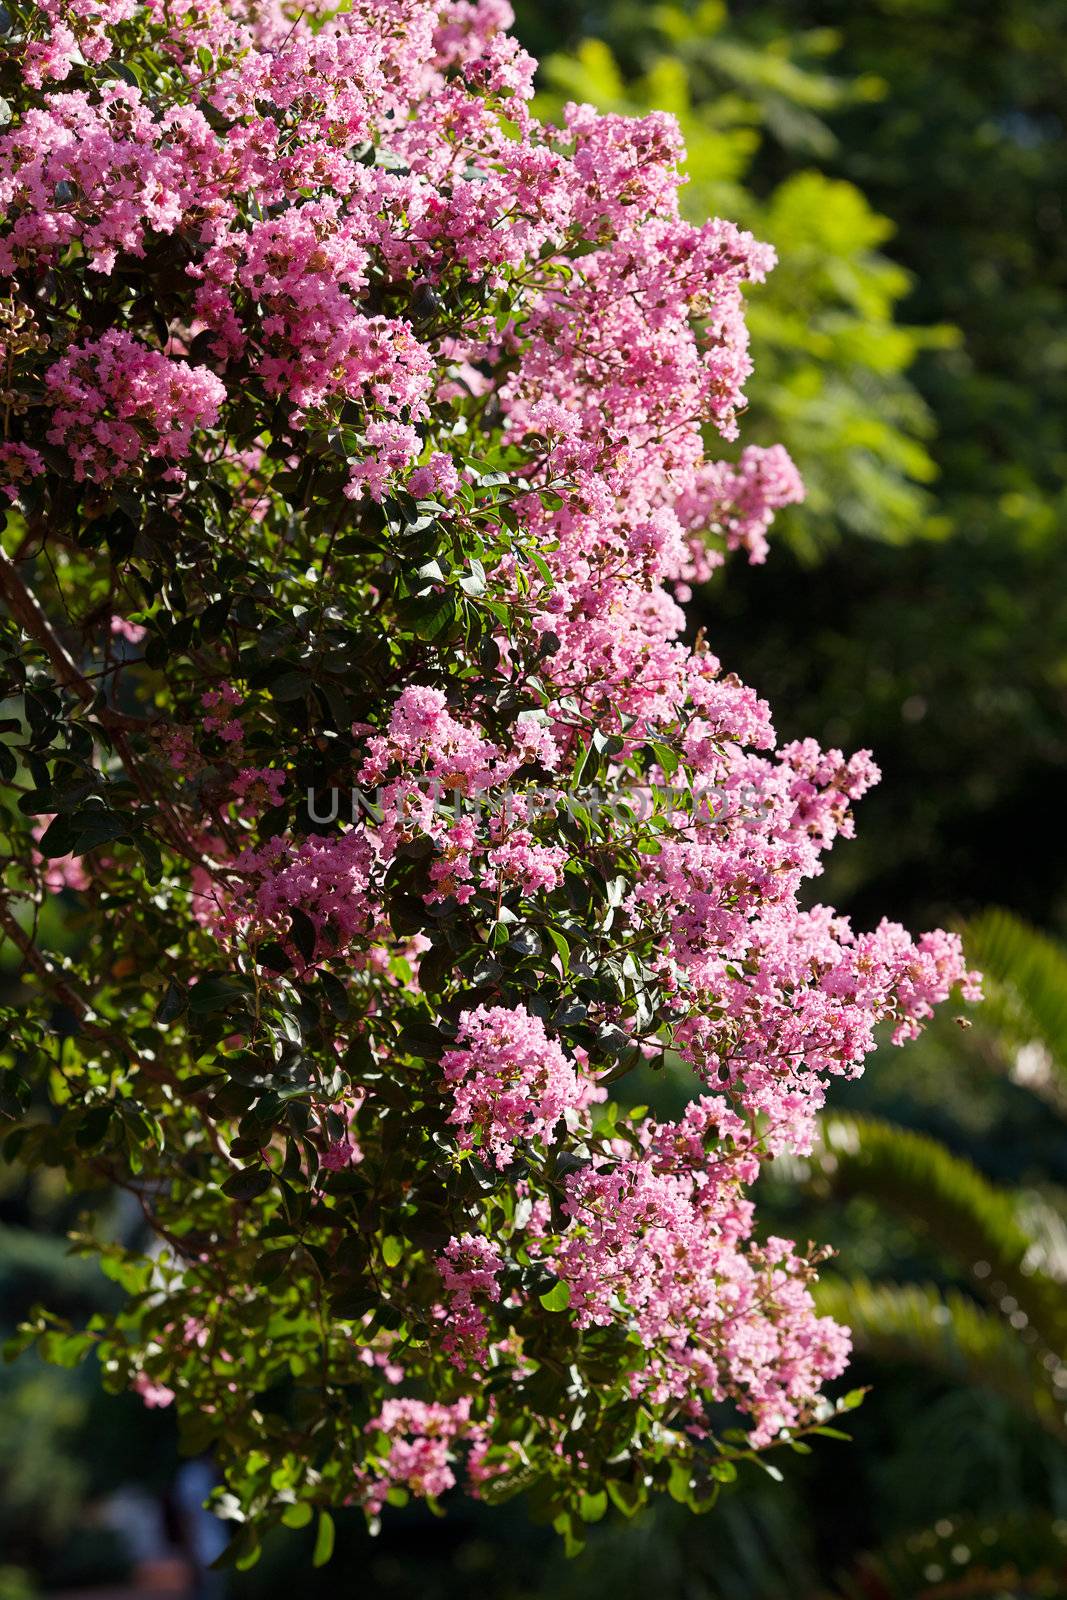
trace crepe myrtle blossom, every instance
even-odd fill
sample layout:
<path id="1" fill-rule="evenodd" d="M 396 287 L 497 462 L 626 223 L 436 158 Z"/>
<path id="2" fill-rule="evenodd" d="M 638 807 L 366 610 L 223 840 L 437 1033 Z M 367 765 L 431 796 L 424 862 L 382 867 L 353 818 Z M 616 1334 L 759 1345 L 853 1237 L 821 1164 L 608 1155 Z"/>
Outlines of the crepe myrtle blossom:
<path id="1" fill-rule="evenodd" d="M 462 1015 L 457 1037 L 458 1047 L 445 1053 L 440 1064 L 454 1100 L 448 1121 L 459 1127 L 461 1143 L 482 1145 L 497 1167 L 507 1166 L 518 1142 L 550 1138 L 556 1123 L 580 1106 L 584 1097 L 578 1074 L 556 1041 L 550 1039 L 541 1021 L 520 1008 L 479 1007 Z"/>
<path id="2" fill-rule="evenodd" d="M 133 1380 L 131 1387 L 141 1398 L 145 1406 L 150 1409 L 159 1409 L 166 1408 L 174 1402 L 176 1393 L 165 1385 L 153 1381 L 148 1374 L 142 1371 L 137 1374 Z"/>
<path id="3" fill-rule="evenodd" d="M 141 467 L 147 456 L 175 462 L 187 455 L 194 430 L 213 425 L 227 390 L 212 372 L 195 368 L 145 347 L 126 331 L 110 329 L 99 338 L 74 347 L 47 371 L 44 382 L 53 420 L 46 436 L 49 442 L 70 454 L 75 478 L 107 483 Z"/>
<path id="4" fill-rule="evenodd" d="M 0 447 L 0 491 L 12 502 L 17 500 L 22 486 L 44 471 L 44 462 L 39 452 L 25 444 L 3 443 Z"/>
<path id="5" fill-rule="evenodd" d="M 14 1052 L 1 1061 L 12 1158 L 136 1193 L 157 1238 L 148 1256 L 100 1245 L 126 1303 L 78 1333 L 37 1326 L 44 1352 L 96 1348 L 108 1384 L 175 1407 L 196 1449 L 213 1448 L 239 1516 L 235 1560 L 254 1561 L 264 1530 L 319 1515 L 319 1554 L 329 1547 L 328 1507 L 360 1503 L 373 1524 L 386 1505 L 461 1489 L 490 1500 L 525 1490 L 574 1548 L 582 1519 L 665 1490 L 705 1510 L 737 1460 L 814 1429 L 832 1413 L 849 1334 L 816 1311 L 818 1255 L 766 1232 L 754 1185 L 767 1158 L 808 1149 L 833 1079 L 857 1075 L 881 1038 L 904 1044 L 955 991 L 979 992 L 955 934 L 855 927 L 812 891 L 878 772 L 872 755 L 778 740 L 770 707 L 704 644 L 686 644 L 684 600 L 733 551 L 764 561 L 775 515 L 804 494 L 787 452 L 740 438 L 750 355 L 744 301 L 774 266 L 774 251 L 726 219 L 682 219 L 683 139 L 672 116 L 625 117 L 570 103 L 551 127 L 531 110 L 535 64 L 511 37 L 507 0 L 353 0 L 347 7 L 222 0 L 9 0 L 0 89 L 12 115 L 0 132 L 0 303 L 9 329 L 0 489 L 17 531 L 0 570 L 21 707 L 0 747 L 0 774 L 20 778 L 11 879 L 31 913 L 10 927 L 36 991 L 11 1022 Z M 60 962 L 34 945 L 38 910 L 60 890 L 77 905 L 79 948 Z M 667 1065 L 690 1102 L 668 1121 L 647 1110 L 642 1076 Z"/>
<path id="6" fill-rule="evenodd" d="M 434 1315 L 445 1324 L 443 1347 L 456 1367 L 463 1371 L 470 1363 L 484 1365 L 487 1355 L 488 1324 L 484 1302 L 499 1302 L 502 1291 L 498 1279 L 504 1265 L 501 1248 L 496 1242 L 471 1234 L 451 1239 L 436 1261 L 446 1295 L 446 1303 L 434 1308 Z"/>
<path id="7" fill-rule="evenodd" d="M 379 1416 L 367 1425 L 367 1431 L 379 1435 L 384 1447 L 376 1475 L 369 1475 L 363 1493 L 364 1501 L 372 1511 L 381 1510 L 390 1486 L 406 1488 L 421 1498 L 436 1498 L 454 1486 L 458 1443 L 468 1437 L 471 1431 L 471 1402 L 466 1398 L 450 1404 L 396 1399 L 385 1401 Z"/>

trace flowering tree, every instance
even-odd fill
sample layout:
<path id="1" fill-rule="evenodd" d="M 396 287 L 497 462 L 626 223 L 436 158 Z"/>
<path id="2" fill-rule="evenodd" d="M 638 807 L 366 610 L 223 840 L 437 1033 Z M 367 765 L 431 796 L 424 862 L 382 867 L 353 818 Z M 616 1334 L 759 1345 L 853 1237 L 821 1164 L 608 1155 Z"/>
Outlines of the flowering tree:
<path id="1" fill-rule="evenodd" d="M 62 1363 L 95 1349 L 108 1384 L 178 1408 L 190 1448 L 216 1448 L 245 1562 L 267 1526 L 320 1520 L 318 1556 L 329 1554 L 329 1506 L 433 1498 L 459 1481 L 487 1500 L 525 1490 L 570 1542 L 613 1501 L 629 1514 L 657 1489 L 704 1509 L 741 1459 L 823 1427 L 834 1409 L 820 1389 L 846 1365 L 847 1332 L 812 1310 L 813 1258 L 756 1228 L 750 1189 L 765 1158 L 806 1147 L 828 1075 L 857 1073 L 883 1020 L 904 1040 L 966 974 L 956 938 L 883 925 L 868 935 L 796 897 L 876 773 L 870 757 L 776 743 L 765 704 L 683 633 L 685 588 L 738 547 L 760 561 L 774 510 L 803 492 L 784 451 L 747 447 L 733 464 L 705 458 L 708 438 L 734 439 L 748 365 L 741 290 L 772 267 L 772 253 L 727 223 L 678 220 L 680 140 L 669 116 L 624 119 L 569 105 L 561 128 L 538 125 L 528 110 L 533 63 L 509 36 L 506 0 L 359 0 L 329 19 L 206 0 L 49 0 L 4 10 L 2 83 L 12 114 L 0 137 L 5 372 L 2 483 L 11 511 L 2 561 L 5 827 L 11 857 L 0 923 L 30 981 L 8 1016 L 3 1095 L 9 1160 L 63 1167 L 77 1191 L 115 1184 L 134 1196 L 155 1241 L 146 1256 L 89 1227 L 80 1242 L 128 1292 L 121 1315 L 73 1330 L 45 1313 L 22 1336 Z M 611 1102 L 614 1081 L 671 1055 L 689 1064 L 695 1097 L 677 1123 Z M 77 948 L 62 957 L 38 931 L 63 893 Z"/>

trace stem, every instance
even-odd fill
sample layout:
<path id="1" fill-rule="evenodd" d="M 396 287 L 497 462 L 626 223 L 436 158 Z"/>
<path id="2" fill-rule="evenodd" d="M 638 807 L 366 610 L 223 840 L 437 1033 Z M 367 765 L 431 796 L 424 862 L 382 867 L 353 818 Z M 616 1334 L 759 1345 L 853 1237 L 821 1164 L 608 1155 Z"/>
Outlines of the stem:
<path id="1" fill-rule="evenodd" d="M 55 632 L 36 598 L 25 585 L 15 565 L 0 547 L 0 593 L 14 619 L 45 651 L 53 665 L 60 685 L 72 693 L 86 706 L 91 706 L 99 724 L 111 732 L 114 749 L 146 805 L 155 806 L 161 812 L 172 847 L 188 859 L 214 873 L 212 863 L 189 839 L 174 809 L 163 795 L 153 796 L 141 777 L 140 768 L 126 737 L 126 733 L 151 727 L 151 719 L 126 714 L 102 703 L 93 684 L 78 667 Z"/>
<path id="2" fill-rule="evenodd" d="M 13 561 L 0 548 L 0 592 L 12 616 L 27 634 L 43 648 L 52 663 L 59 683 L 75 695 L 85 705 L 95 707 L 95 713 L 102 726 L 116 729 L 146 727 L 147 719 L 127 715 L 105 705 L 97 705 L 97 691 L 80 670 L 57 635 L 36 598 L 25 585 Z"/>
<path id="3" fill-rule="evenodd" d="M 20 925 L 6 904 L 0 901 L 0 931 L 12 941 L 20 951 L 25 965 L 33 970 L 57 999 L 75 1014 L 85 1035 L 108 1045 L 152 1082 L 169 1086 L 179 1098 L 194 1106 L 220 1158 L 230 1167 L 236 1169 L 239 1165 L 226 1148 L 214 1124 L 198 1103 L 200 1094 L 189 1094 L 179 1075 L 157 1061 L 145 1061 L 126 1037 L 112 1028 L 88 1021 L 87 1014 L 95 1011 L 91 998 L 83 993 L 52 963 Z"/>
<path id="4" fill-rule="evenodd" d="M 76 1015 L 87 1031 L 108 1039 L 112 1044 L 116 1042 L 113 1037 L 85 1021 L 86 1013 L 93 1009 L 89 1000 L 80 994 L 40 950 L 29 935 L 23 929 L 5 905 L 0 904 L 0 929 L 20 950 L 24 961 L 48 986 L 57 999 Z M 132 1059 L 135 1054 L 126 1042 L 122 1041 L 124 1050 Z"/>

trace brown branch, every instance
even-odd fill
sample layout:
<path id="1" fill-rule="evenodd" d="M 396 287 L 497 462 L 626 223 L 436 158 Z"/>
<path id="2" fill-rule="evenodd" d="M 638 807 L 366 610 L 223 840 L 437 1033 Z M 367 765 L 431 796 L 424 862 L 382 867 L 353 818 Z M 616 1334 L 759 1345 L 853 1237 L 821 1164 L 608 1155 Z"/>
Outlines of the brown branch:
<path id="1" fill-rule="evenodd" d="M 70 691 L 85 705 L 94 707 L 94 713 L 101 725 L 109 729 L 140 728 L 148 725 L 147 719 L 128 715 L 98 702 L 97 691 L 81 671 L 57 635 L 36 598 L 25 585 L 13 561 L 0 548 L 0 592 L 12 616 L 24 631 L 42 647 L 51 662 L 60 685 Z"/>
<path id="2" fill-rule="evenodd" d="M 78 667 L 55 632 L 37 600 L 24 583 L 11 559 L 0 547 L 0 593 L 14 619 L 46 652 L 54 668 L 58 682 L 87 706 L 91 706 L 97 722 L 111 734 L 114 749 L 133 782 L 143 802 L 160 811 L 171 846 L 191 861 L 213 871 L 211 862 L 189 839 L 176 812 L 164 796 L 152 794 L 143 781 L 139 764 L 126 738 L 126 733 L 152 726 L 150 719 L 125 714 L 103 703 L 92 683 Z"/>
<path id="3" fill-rule="evenodd" d="M 76 991 L 70 983 L 40 950 L 29 935 L 25 933 L 20 925 L 5 905 L 0 905 L 0 928 L 21 952 L 24 964 L 30 967 L 48 986 L 56 998 L 76 1014 L 87 1030 L 106 1036 L 92 1024 L 84 1023 L 85 1014 L 91 1009 L 90 1002 Z M 129 1046 L 123 1046 L 132 1057 L 133 1051 Z"/>
<path id="4" fill-rule="evenodd" d="M 0 931 L 12 940 L 23 956 L 23 963 L 34 971 L 48 987 L 53 995 L 77 1016 L 80 1025 L 87 1036 L 106 1044 L 123 1056 L 140 1073 L 157 1084 L 166 1084 L 183 1100 L 194 1106 L 220 1158 L 234 1169 L 239 1165 L 224 1146 L 217 1129 L 199 1103 L 202 1097 L 200 1091 L 190 1094 L 178 1075 L 159 1062 L 144 1059 L 124 1036 L 113 1029 L 88 1021 L 87 1014 L 95 1009 L 90 998 L 79 991 L 70 980 L 48 958 L 22 928 L 5 903 L 0 900 Z"/>

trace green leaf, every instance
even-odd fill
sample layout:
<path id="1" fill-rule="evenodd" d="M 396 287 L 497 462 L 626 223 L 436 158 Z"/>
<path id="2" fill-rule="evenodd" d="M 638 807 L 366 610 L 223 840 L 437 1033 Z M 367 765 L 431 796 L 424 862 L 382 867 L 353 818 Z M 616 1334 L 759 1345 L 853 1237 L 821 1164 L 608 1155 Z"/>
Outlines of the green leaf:
<path id="1" fill-rule="evenodd" d="M 40 852 L 47 858 L 53 859 L 67 855 L 80 856 L 100 846 L 129 836 L 129 825 L 126 820 L 101 806 L 84 807 L 70 816 L 57 815 L 46 830 L 39 843 Z"/>
<path id="2" fill-rule="evenodd" d="M 305 962 L 312 962 L 314 955 L 318 936 L 316 927 L 310 916 L 299 907 L 293 907 L 290 912 L 290 924 L 289 935 Z"/>
<path id="3" fill-rule="evenodd" d="M 39 1346 L 42 1357 L 51 1364 L 64 1368 L 72 1368 L 80 1364 L 90 1352 L 96 1342 L 92 1334 L 85 1332 L 62 1332 L 57 1330 L 48 1332 L 41 1338 Z"/>
<path id="4" fill-rule="evenodd" d="M 112 1110 L 111 1105 L 93 1106 L 86 1111 L 75 1135 L 75 1143 L 79 1149 L 91 1149 L 102 1143 L 106 1136 L 111 1122 Z"/>
<path id="5" fill-rule="evenodd" d="M 306 1501 L 300 1501 L 289 1506 L 283 1514 L 281 1519 L 284 1526 L 296 1530 L 306 1527 L 312 1520 L 314 1513 L 312 1505 Z"/>
<path id="6" fill-rule="evenodd" d="M 334 1316 L 343 1321 L 357 1321 L 378 1304 L 380 1298 L 370 1286 L 360 1284 L 331 1294 L 331 1308 Z"/>
<path id="7" fill-rule="evenodd" d="M 174 980 L 170 979 L 162 999 L 156 1011 L 156 1022 L 166 1025 L 173 1021 L 188 1007 L 188 991 Z"/>
<path id="8" fill-rule="evenodd" d="M 331 1558 L 334 1550 L 335 1534 L 333 1519 L 327 1510 L 320 1510 L 319 1519 L 312 1560 L 313 1567 L 318 1568 L 324 1566 Z"/>
<path id="9" fill-rule="evenodd" d="M 546 926 L 544 930 L 559 955 L 564 973 L 569 972 L 571 954 L 570 947 L 566 939 L 559 930 L 551 926 Z"/>
<path id="10" fill-rule="evenodd" d="M 431 596 L 424 602 L 419 602 L 414 611 L 414 630 L 418 637 L 428 642 L 434 641 L 449 628 L 456 619 L 456 602 L 450 594 L 440 596 Z"/>
<path id="11" fill-rule="evenodd" d="M 207 1015 L 217 1011 L 222 1011 L 247 998 L 247 990 L 244 984 L 230 975 L 220 974 L 207 974 L 188 990 L 188 1010 L 195 1015 Z"/>
<path id="12" fill-rule="evenodd" d="M 268 1167 L 260 1165 L 243 1169 L 231 1175 L 222 1186 L 222 1192 L 229 1198 L 240 1201 L 249 1201 L 266 1192 L 272 1184 L 274 1175 Z"/>
<path id="13" fill-rule="evenodd" d="M 134 836 L 134 844 L 142 859 L 146 879 L 150 885 L 156 886 L 161 880 L 163 875 L 163 864 L 159 845 L 152 835 L 145 833 L 140 833 Z"/>
<path id="14" fill-rule="evenodd" d="M 383 1240 L 381 1253 L 385 1265 L 390 1268 L 395 1267 L 403 1258 L 405 1251 L 405 1245 L 402 1239 L 394 1235 L 389 1235 Z"/>
<path id="15" fill-rule="evenodd" d="M 570 1306 L 570 1286 L 560 1280 L 552 1288 L 539 1296 L 541 1306 L 546 1310 L 552 1312 L 562 1312 Z"/>
<path id="16" fill-rule="evenodd" d="M 601 1520 L 606 1512 L 608 1504 L 608 1493 L 602 1490 L 596 1493 L 583 1493 L 579 1500 L 579 1514 L 582 1520 L 587 1523 L 595 1523 Z"/>
<path id="17" fill-rule="evenodd" d="M 680 760 L 677 754 L 664 744 L 658 741 L 652 741 L 649 747 L 652 751 L 662 772 L 665 782 L 669 783 L 679 768 Z"/>
<path id="18" fill-rule="evenodd" d="M 311 680 L 306 672 L 292 670 L 279 675 L 270 685 L 270 692 L 272 699 L 280 703 L 293 702 L 306 696 L 311 689 Z"/>
<path id="19" fill-rule="evenodd" d="M 581 1553 L 584 1547 L 584 1540 L 580 1528 L 575 1526 L 573 1517 L 569 1511 L 564 1511 L 554 1517 L 552 1525 L 555 1531 L 562 1536 L 564 1543 L 564 1553 L 569 1559 Z"/>
<path id="20" fill-rule="evenodd" d="M 485 569 L 481 562 L 476 558 L 470 558 L 470 574 L 460 579 L 460 587 L 468 595 L 475 598 L 481 596 L 486 592 L 487 584 Z"/>
<path id="21" fill-rule="evenodd" d="M 253 1276 L 256 1282 L 265 1286 L 275 1282 L 284 1272 L 292 1256 L 292 1247 L 287 1246 L 282 1248 L 267 1251 L 259 1257 L 254 1267 Z"/>
<path id="22" fill-rule="evenodd" d="M 293 962 L 279 941 L 270 939 L 256 949 L 256 960 L 259 965 L 272 972 L 280 974 L 290 971 L 293 966 Z"/>
<path id="23" fill-rule="evenodd" d="M 537 550 L 531 549 L 527 553 L 530 560 L 547 586 L 551 589 L 555 584 L 550 570 L 546 562 Z"/>
<path id="24" fill-rule="evenodd" d="M 607 1492 L 612 1501 L 625 1517 L 632 1518 L 645 1502 L 646 1496 L 644 1489 L 639 1485 L 624 1480 L 608 1479 Z"/>
<path id="25" fill-rule="evenodd" d="M 333 974 L 324 970 L 319 972 L 319 982 L 331 1013 L 339 1021 L 347 1020 L 350 1012 L 348 993 L 344 983 Z"/>

